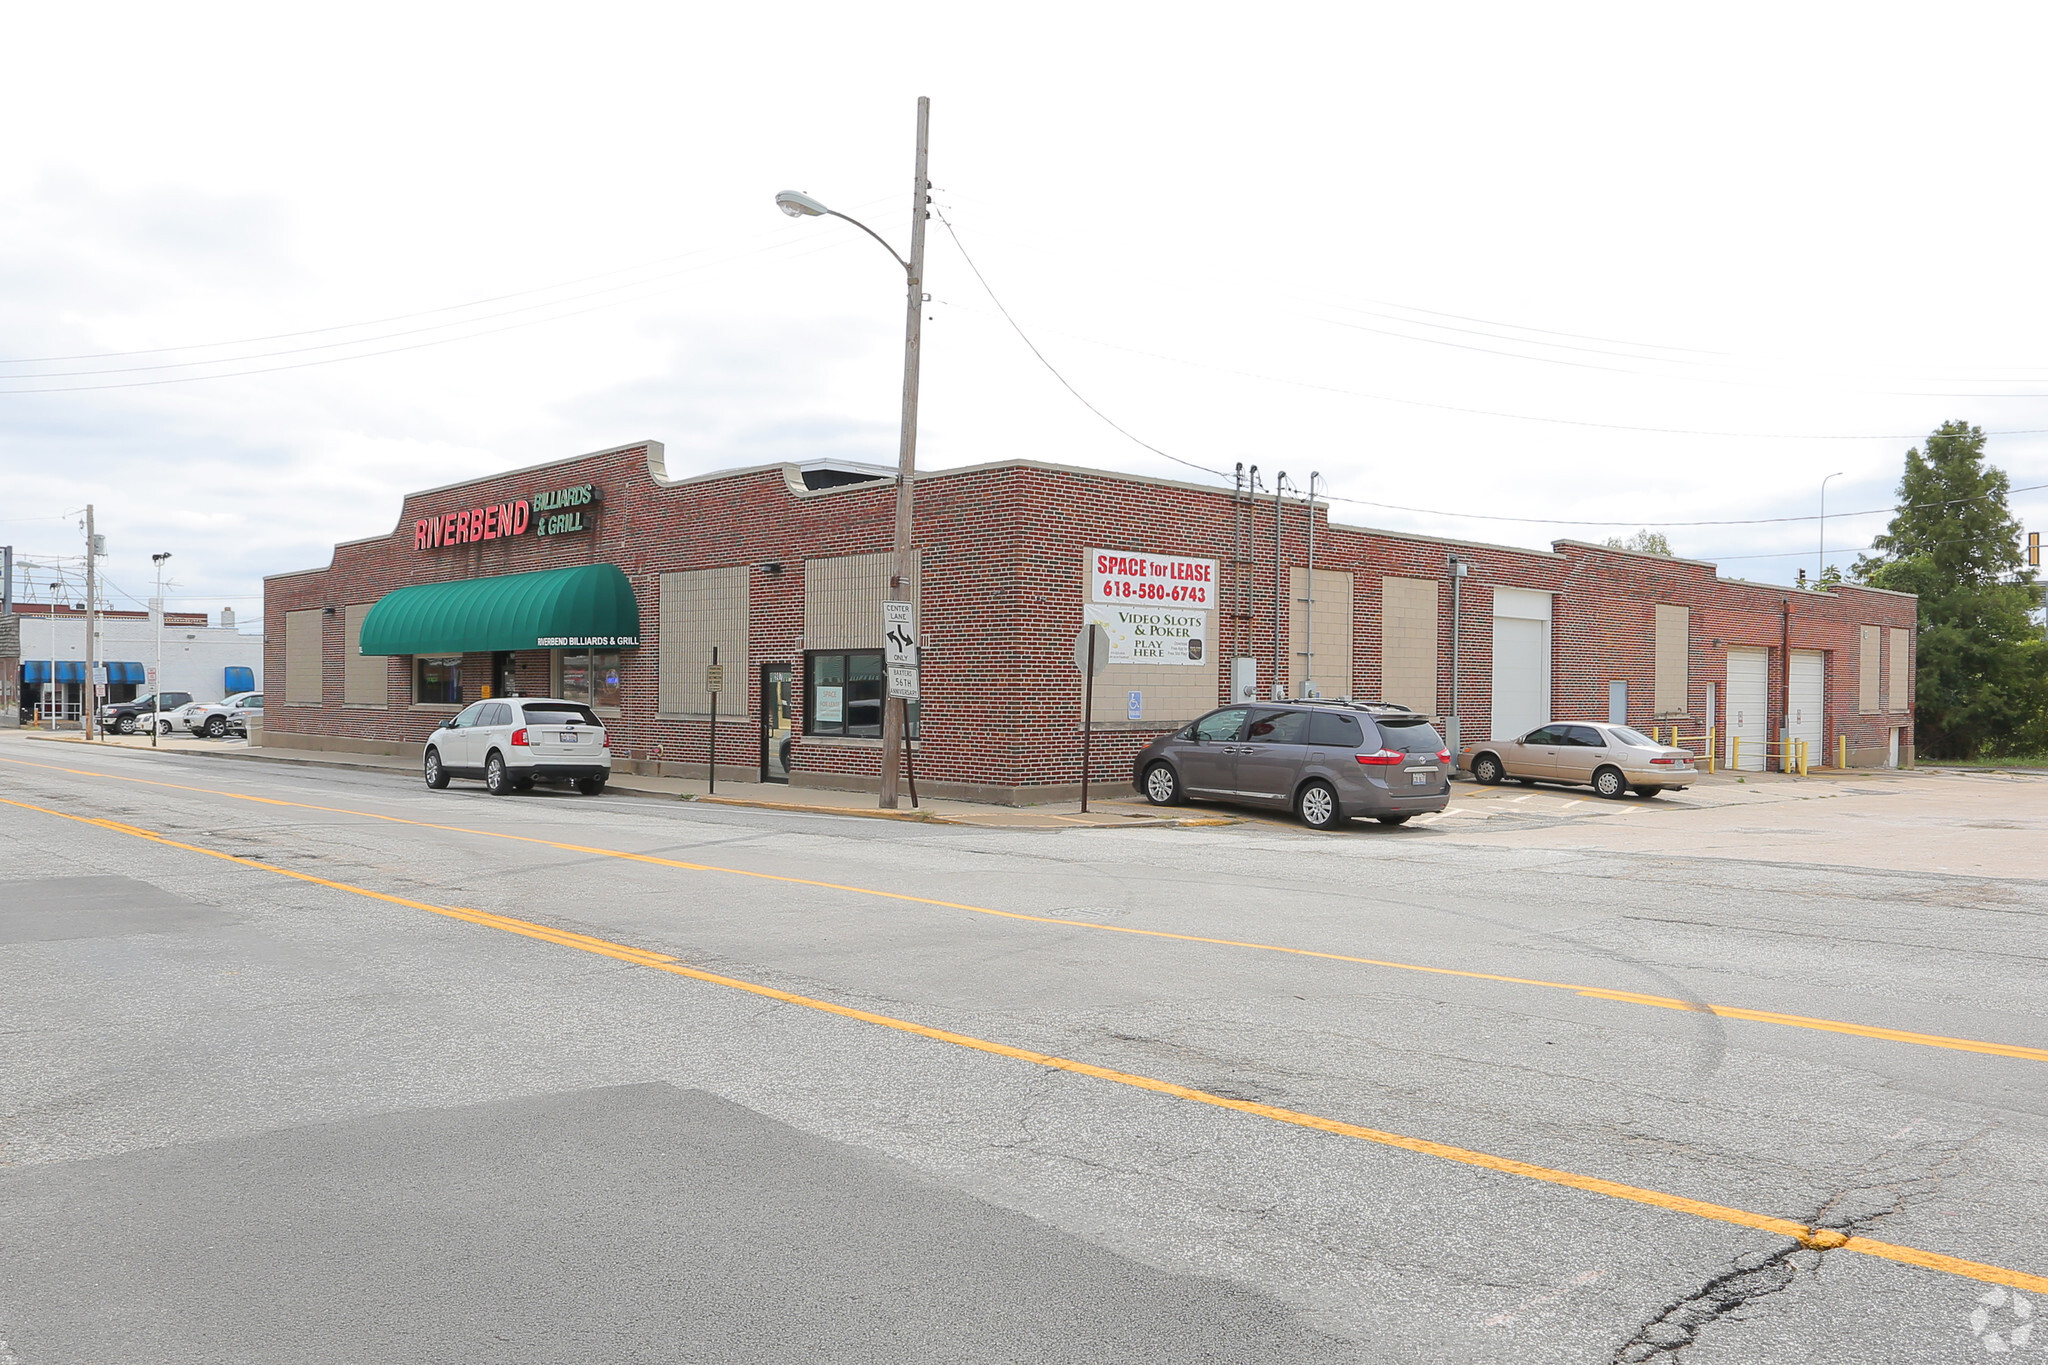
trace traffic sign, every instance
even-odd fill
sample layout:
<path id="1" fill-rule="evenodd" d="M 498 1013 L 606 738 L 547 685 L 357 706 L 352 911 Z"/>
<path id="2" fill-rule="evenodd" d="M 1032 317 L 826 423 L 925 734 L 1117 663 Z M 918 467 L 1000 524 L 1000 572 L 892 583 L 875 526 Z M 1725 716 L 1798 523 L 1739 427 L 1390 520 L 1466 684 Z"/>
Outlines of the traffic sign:
<path id="1" fill-rule="evenodd" d="M 1074 666 L 1087 677 L 1099 676 L 1107 667 L 1110 660 L 1111 646 L 1108 632 L 1100 624 L 1090 624 L 1083 627 L 1076 635 L 1074 650 Z M 1092 673 L 1089 666 L 1091 634 L 1094 640 Z"/>
<path id="2" fill-rule="evenodd" d="M 715 694 L 723 691 L 725 666 L 718 664 L 709 664 L 706 669 L 705 692 Z"/>
<path id="3" fill-rule="evenodd" d="M 883 603 L 884 664 L 890 668 L 910 667 L 914 669 L 918 661 L 916 624 L 913 604 L 909 602 L 888 601 Z"/>

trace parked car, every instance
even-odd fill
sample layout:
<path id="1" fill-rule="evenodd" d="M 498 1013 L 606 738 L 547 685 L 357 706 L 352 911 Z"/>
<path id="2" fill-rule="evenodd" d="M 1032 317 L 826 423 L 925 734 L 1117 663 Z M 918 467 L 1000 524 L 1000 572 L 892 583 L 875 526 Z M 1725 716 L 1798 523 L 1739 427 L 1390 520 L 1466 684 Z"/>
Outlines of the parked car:
<path id="1" fill-rule="evenodd" d="M 583 703 L 543 698 L 507 698 L 477 702 L 445 721 L 425 742 L 423 772 L 427 787 L 443 790 L 452 777 L 481 778 L 493 796 L 529 789 L 538 780 L 571 782 L 585 795 L 601 794 L 612 770 L 609 737 L 595 713 Z"/>
<path id="2" fill-rule="evenodd" d="M 1511 740 L 1481 741 L 1461 746 L 1458 763 L 1482 784 L 1495 784 L 1511 779 L 1528 786 L 1540 781 L 1592 786 L 1599 796 L 1617 800 L 1631 790 L 1650 798 L 1665 790 L 1681 790 L 1699 776 L 1691 751 L 1664 745 L 1628 727 L 1622 725 L 1554 721 Z"/>
<path id="3" fill-rule="evenodd" d="M 137 728 L 145 732 L 153 717 L 156 721 L 159 734 L 165 736 L 177 734 L 198 734 L 196 718 L 205 708 L 203 703 L 192 702 L 176 709 L 152 713 L 144 712 L 137 716 Z"/>
<path id="4" fill-rule="evenodd" d="M 186 721 L 187 727 L 193 734 L 202 734 L 209 738 L 222 738 L 232 732 L 246 733 L 245 711 L 255 711 L 260 715 L 263 705 L 262 693 L 244 692 L 231 695 L 220 702 L 194 708 Z"/>
<path id="5" fill-rule="evenodd" d="M 169 712 L 193 703 L 192 695 L 186 692 L 167 692 L 143 696 L 131 701 L 110 704 L 102 707 L 99 714 L 101 726 L 125 734 L 132 734 L 147 723 L 137 719 L 142 715 L 157 712 Z"/>
<path id="6" fill-rule="evenodd" d="M 1223 707 L 1144 747 L 1134 761 L 1134 787 L 1154 805 L 1174 805 L 1193 797 L 1292 809 L 1310 828 L 1329 829 L 1358 816 L 1397 826 L 1420 814 L 1447 808 L 1452 758 L 1428 718 L 1388 703 L 1303 701 Z"/>

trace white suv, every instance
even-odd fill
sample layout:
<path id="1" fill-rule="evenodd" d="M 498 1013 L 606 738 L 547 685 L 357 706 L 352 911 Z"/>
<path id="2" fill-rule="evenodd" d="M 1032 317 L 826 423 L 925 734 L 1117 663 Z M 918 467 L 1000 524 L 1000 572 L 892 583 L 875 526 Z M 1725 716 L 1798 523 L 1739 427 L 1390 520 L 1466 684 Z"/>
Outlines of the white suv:
<path id="1" fill-rule="evenodd" d="M 452 777 L 481 778 L 493 796 L 529 789 L 536 780 L 571 781 L 585 795 L 601 794 L 612 770 L 608 735 L 591 708 L 581 703 L 556 699 L 510 697 L 477 702 L 446 721 L 425 741 L 424 778 L 429 788 L 444 789 Z"/>

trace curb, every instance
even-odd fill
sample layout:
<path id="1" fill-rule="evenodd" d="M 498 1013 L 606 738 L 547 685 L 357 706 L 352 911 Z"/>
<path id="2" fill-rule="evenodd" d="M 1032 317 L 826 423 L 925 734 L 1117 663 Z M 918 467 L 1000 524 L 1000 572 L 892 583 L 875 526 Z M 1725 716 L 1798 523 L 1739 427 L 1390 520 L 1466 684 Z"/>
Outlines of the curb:
<path id="1" fill-rule="evenodd" d="M 895 811 L 665 792 L 626 785 L 615 776 L 605 789 L 611 794 L 645 799 L 676 800 L 752 809 L 990 828 L 971 818 L 957 818 L 926 810 Z M 409 766 L 326 759 L 298 758 L 243 749 L 144 749 L 138 746 L 109 745 L 107 751 L 162 754 L 282 764 L 304 768 L 403 774 L 413 774 Z M 1068 828 L 1181 828 L 1238 824 L 1241 820 L 1225 817 L 1187 817 L 1172 819 L 1154 819 L 1123 825 L 1073 825 Z M 103 747 L 80 737 L 42 735 L 29 737 L 37 742 L 68 743 L 99 751 Z"/>

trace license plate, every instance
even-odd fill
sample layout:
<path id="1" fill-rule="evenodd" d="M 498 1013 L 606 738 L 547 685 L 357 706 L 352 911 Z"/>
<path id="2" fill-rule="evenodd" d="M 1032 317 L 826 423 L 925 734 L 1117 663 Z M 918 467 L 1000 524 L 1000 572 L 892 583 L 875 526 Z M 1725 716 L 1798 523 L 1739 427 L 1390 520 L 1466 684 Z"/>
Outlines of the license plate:
<path id="1" fill-rule="evenodd" d="M 579 742 L 579 736 L 576 732 L 570 731 L 558 732 L 558 738 L 561 742 L 573 744 Z"/>
<path id="2" fill-rule="evenodd" d="M 1411 785 L 1427 785 L 1432 774 L 1422 771 L 1415 771 L 1411 773 Z"/>

